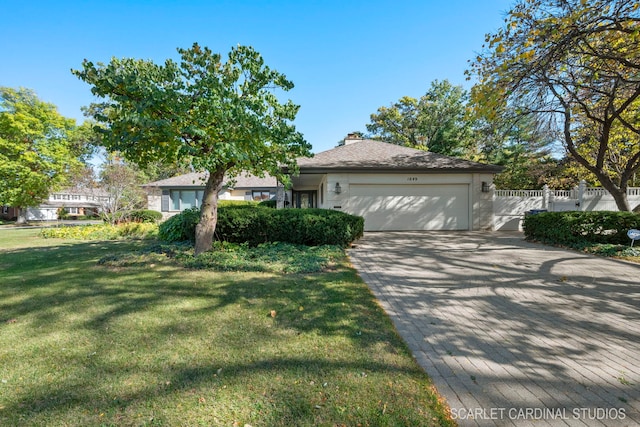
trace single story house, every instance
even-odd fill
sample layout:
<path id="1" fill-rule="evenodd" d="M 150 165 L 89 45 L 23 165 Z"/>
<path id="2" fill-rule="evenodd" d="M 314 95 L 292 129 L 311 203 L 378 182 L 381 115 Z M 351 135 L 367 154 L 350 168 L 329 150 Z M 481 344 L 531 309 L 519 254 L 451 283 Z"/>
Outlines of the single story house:
<path id="1" fill-rule="evenodd" d="M 503 169 L 498 166 L 484 164 L 373 140 L 361 139 L 349 134 L 343 145 L 317 154 L 313 157 L 299 159 L 300 176 L 292 177 L 293 185 L 290 196 L 294 206 L 299 205 L 338 210 L 365 217 L 365 231 L 454 230 L 476 230 L 493 229 L 493 200 L 491 191 L 494 175 Z"/>
<path id="2" fill-rule="evenodd" d="M 484 164 L 373 140 L 361 139 L 349 134 L 344 145 L 316 154 L 312 157 L 297 159 L 301 174 L 292 177 L 292 187 L 285 190 L 273 177 L 259 178 L 249 176 L 239 177 L 235 185 L 222 191 L 221 199 L 261 200 L 268 195 L 270 199 L 276 198 L 278 207 L 306 208 L 313 207 L 338 210 L 365 217 L 365 231 L 454 230 L 489 230 L 493 228 L 493 202 L 492 191 L 494 175 L 503 169 L 498 166 Z M 204 187 L 203 174 L 188 174 L 182 176 L 147 184 L 149 192 L 149 208 L 172 214 L 192 206 L 198 206 Z"/>
<path id="3" fill-rule="evenodd" d="M 142 186 L 147 190 L 148 208 L 162 212 L 165 218 L 189 208 L 201 206 L 207 173 L 190 173 L 149 183 Z M 266 174 L 263 178 L 248 174 L 242 174 L 224 185 L 224 189 L 219 193 L 219 200 L 246 200 L 261 201 L 275 199 L 278 189 L 277 179 Z"/>

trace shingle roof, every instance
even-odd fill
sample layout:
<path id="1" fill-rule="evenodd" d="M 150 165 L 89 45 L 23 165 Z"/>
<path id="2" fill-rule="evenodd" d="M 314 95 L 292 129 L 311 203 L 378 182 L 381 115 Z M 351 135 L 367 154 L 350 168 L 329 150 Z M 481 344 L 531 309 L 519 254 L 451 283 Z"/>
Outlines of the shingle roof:
<path id="1" fill-rule="evenodd" d="M 200 188 L 205 186 L 208 173 L 204 172 L 195 172 L 145 184 L 144 187 L 181 187 L 185 188 L 192 187 L 196 187 Z M 235 178 L 234 188 L 269 188 L 278 186 L 276 178 L 266 174 L 264 178 L 262 178 L 248 174 L 242 174 Z"/>
<path id="2" fill-rule="evenodd" d="M 503 167 L 470 161 L 374 140 L 365 139 L 315 154 L 312 158 L 297 158 L 301 173 L 325 173 L 331 171 L 384 171 L 474 172 L 497 173 L 501 171 Z M 145 184 L 144 187 L 204 187 L 208 173 L 190 173 Z M 247 174 L 242 174 L 235 179 L 234 188 L 270 188 L 278 186 L 276 178 L 268 175 L 262 178 Z"/>
<path id="3" fill-rule="evenodd" d="M 381 171 L 404 170 L 411 170 L 482 172 L 498 173 L 503 169 L 499 166 L 484 164 L 392 144 L 374 140 L 364 139 L 318 153 L 312 158 L 299 158 L 298 163 L 301 173 L 308 172 L 322 172 L 330 170 L 374 170 Z"/>

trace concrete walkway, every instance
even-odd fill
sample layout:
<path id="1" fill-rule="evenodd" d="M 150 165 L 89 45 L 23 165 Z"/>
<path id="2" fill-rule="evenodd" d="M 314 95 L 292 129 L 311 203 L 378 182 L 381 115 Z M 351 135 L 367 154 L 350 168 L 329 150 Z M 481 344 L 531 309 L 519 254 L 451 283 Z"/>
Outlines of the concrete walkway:
<path id="1" fill-rule="evenodd" d="M 441 232 L 367 233 L 349 252 L 352 262 L 392 319 L 398 331 L 451 407 L 452 415 L 461 426 L 640 426 L 640 265 L 596 257 L 525 242 L 521 233 Z"/>

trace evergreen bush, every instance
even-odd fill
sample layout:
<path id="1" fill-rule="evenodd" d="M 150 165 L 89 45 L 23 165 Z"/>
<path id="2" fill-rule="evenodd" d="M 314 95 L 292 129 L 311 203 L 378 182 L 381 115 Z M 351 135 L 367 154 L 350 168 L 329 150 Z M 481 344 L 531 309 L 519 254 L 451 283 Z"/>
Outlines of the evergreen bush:
<path id="1" fill-rule="evenodd" d="M 526 238 L 547 243 L 579 247 L 596 243 L 609 244 L 629 244 L 627 233 L 629 229 L 640 228 L 640 216 L 631 212 L 601 211 L 586 212 L 578 211 L 568 212 L 548 212 L 525 216 L 523 224 L 524 233 Z"/>
<path id="2" fill-rule="evenodd" d="M 150 223 L 156 223 L 162 219 L 162 213 L 154 210 L 142 209 L 140 210 L 134 210 L 127 213 L 125 217 L 127 221 L 131 222 Z"/>
<path id="3" fill-rule="evenodd" d="M 325 245 L 337 245 L 345 247 L 363 235 L 364 218 L 337 211 L 321 209 L 275 209 L 265 208 L 254 205 L 235 205 L 218 207 L 218 217 L 215 235 L 217 240 L 238 243 L 247 243 L 253 246 L 268 242 L 283 242 L 310 246 Z M 195 227 L 199 220 L 199 213 L 197 209 L 189 209 L 169 219 L 160 225 L 159 238 L 168 242 L 195 240 Z"/>

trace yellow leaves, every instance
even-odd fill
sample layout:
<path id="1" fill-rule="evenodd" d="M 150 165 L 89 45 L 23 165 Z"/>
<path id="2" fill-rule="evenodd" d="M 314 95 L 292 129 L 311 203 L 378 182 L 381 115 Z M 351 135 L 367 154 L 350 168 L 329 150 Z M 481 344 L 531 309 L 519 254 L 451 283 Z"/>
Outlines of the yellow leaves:
<path id="1" fill-rule="evenodd" d="M 529 62 L 534 59 L 535 54 L 535 50 L 531 49 L 530 49 L 523 52 L 517 57 L 516 56 L 516 60 Z"/>

